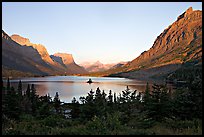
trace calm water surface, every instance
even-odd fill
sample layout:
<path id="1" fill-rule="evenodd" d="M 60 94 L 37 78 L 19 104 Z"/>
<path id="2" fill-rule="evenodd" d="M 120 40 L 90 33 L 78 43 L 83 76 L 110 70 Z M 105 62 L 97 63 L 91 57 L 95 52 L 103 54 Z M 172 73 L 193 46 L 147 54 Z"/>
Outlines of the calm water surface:
<path id="1" fill-rule="evenodd" d="M 111 89 L 112 93 L 114 93 L 115 91 L 117 97 L 123 90 L 125 90 L 127 86 L 129 87 L 131 91 L 137 90 L 137 92 L 143 92 L 145 91 L 146 83 L 145 81 L 141 81 L 124 78 L 103 77 L 95 77 L 75 76 L 49 76 L 47 77 L 36 77 L 24 78 L 12 79 L 10 80 L 11 84 L 11 86 L 14 86 L 17 90 L 17 86 L 20 79 L 21 79 L 23 86 L 23 90 L 24 92 L 27 88 L 27 84 L 35 84 L 35 87 L 37 91 L 37 94 L 41 96 L 49 93 L 51 97 L 54 97 L 56 92 L 60 93 L 59 94 L 60 100 L 66 102 L 71 102 L 74 96 L 79 102 L 79 97 L 82 96 L 86 96 L 88 92 L 92 89 L 94 92 L 98 87 L 102 90 L 100 91 L 104 90 L 107 95 Z M 93 83 L 89 84 L 85 82 L 90 78 L 91 78 L 93 82 Z M 150 87 L 153 83 L 149 83 Z M 170 87 L 171 89 L 171 85 L 167 85 Z"/>

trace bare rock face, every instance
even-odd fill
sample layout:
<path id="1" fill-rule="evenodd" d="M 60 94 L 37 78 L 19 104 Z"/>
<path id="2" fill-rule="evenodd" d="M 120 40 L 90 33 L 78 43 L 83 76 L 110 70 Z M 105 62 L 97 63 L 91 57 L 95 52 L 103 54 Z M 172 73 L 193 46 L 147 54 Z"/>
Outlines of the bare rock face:
<path id="1" fill-rule="evenodd" d="M 40 44 L 37 44 L 31 43 L 29 39 L 27 38 L 22 37 L 18 35 L 15 34 L 11 36 L 12 40 L 13 40 L 18 43 L 22 45 L 32 47 L 37 50 L 41 57 L 44 62 L 46 62 L 47 66 L 48 64 L 49 66 L 54 72 L 51 74 L 62 74 L 66 71 L 66 67 L 62 64 L 61 64 L 58 62 L 52 59 L 47 51 L 47 50 L 44 45 Z"/>
<path id="2" fill-rule="evenodd" d="M 50 54 L 51 59 L 56 62 L 60 63 L 61 65 L 65 66 L 65 65 L 62 60 L 62 58 L 57 56 L 51 55 Z"/>
<path id="3" fill-rule="evenodd" d="M 73 58 L 72 54 L 62 53 L 55 53 L 54 56 L 59 57 L 61 57 L 63 62 L 65 65 L 69 65 L 73 63 L 75 63 Z"/>
<path id="4" fill-rule="evenodd" d="M 191 7 L 189 8 L 182 14 L 177 18 L 177 21 L 185 17 L 186 17 L 193 12 L 193 8 Z"/>
<path id="5" fill-rule="evenodd" d="M 66 74 L 84 74 L 88 73 L 84 68 L 75 63 L 74 59 L 73 58 L 72 54 L 62 53 L 56 53 L 53 55 L 51 55 L 52 59 L 57 62 L 66 67 Z"/>
<path id="6" fill-rule="evenodd" d="M 15 41 L 21 45 L 30 45 L 33 44 L 29 42 L 31 41 L 27 38 L 24 38 L 19 35 L 15 34 L 14 33 L 11 37 L 11 39 Z"/>
<path id="7" fill-rule="evenodd" d="M 73 58 L 71 54 L 62 53 L 58 53 L 50 56 L 47 51 L 44 45 L 31 43 L 29 39 L 27 38 L 22 37 L 16 34 L 15 34 L 10 37 L 3 34 L 3 29 L 2 32 L 2 39 L 3 37 L 14 43 L 14 45 L 19 45 L 13 48 L 19 47 L 23 49 L 33 49 L 35 53 L 39 54 L 37 59 L 33 54 L 33 51 L 29 53 L 30 52 L 23 52 L 25 53 L 20 52 L 19 55 L 19 57 L 21 53 L 21 56 L 29 59 L 29 58 L 41 60 L 43 63 L 44 64 L 40 66 L 39 61 L 37 61 L 34 63 L 32 63 L 36 66 L 39 66 L 44 69 L 39 69 L 43 71 L 41 72 L 47 72 L 45 73 L 50 75 L 61 74 L 76 74 L 87 73 L 87 72 L 84 68 L 79 66 L 75 63 Z M 13 56 L 12 54 L 11 57 Z M 19 67 L 20 69 L 20 66 Z M 31 71 L 32 73 L 32 70 Z"/>
<path id="8" fill-rule="evenodd" d="M 176 21 L 162 32 L 156 39 L 153 45 L 149 50 L 144 52 L 138 57 L 125 65 L 125 71 L 126 71 L 143 68 L 149 68 L 156 67 L 164 65 L 173 64 L 179 64 L 184 63 L 188 61 L 197 60 L 201 63 L 202 51 L 202 11 L 197 10 L 193 11 L 192 7 L 188 9 L 182 14 L 178 17 Z"/>
<path id="9" fill-rule="evenodd" d="M 21 45 L 27 46 L 31 46 L 37 50 L 41 56 L 43 60 L 52 65 L 56 65 L 50 57 L 46 49 L 43 45 L 39 44 L 35 44 L 31 43 L 29 39 L 27 38 L 22 37 L 19 35 L 15 34 L 11 36 L 11 39 L 16 42 L 20 44 Z"/>

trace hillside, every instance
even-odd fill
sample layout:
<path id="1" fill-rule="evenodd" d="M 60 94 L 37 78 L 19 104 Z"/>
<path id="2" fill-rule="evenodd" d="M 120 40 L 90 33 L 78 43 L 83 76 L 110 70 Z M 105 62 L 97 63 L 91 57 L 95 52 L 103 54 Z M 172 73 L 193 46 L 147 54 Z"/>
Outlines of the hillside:
<path id="1" fill-rule="evenodd" d="M 49 67 L 57 72 L 58 71 L 64 72 L 67 69 L 65 68 L 60 64 L 59 63 L 52 60 L 48 52 L 47 53 L 47 49 L 41 44 L 37 44 L 31 43 L 29 39 L 16 34 L 15 34 L 11 36 L 11 39 L 21 45 L 28 46 L 30 46 L 37 50 L 41 57 L 44 62 L 49 65 Z"/>
<path id="2" fill-rule="evenodd" d="M 189 62 L 202 63 L 202 11 L 197 10 L 193 11 L 192 7 L 191 7 L 178 17 L 176 21 L 163 31 L 156 39 L 153 45 L 149 50 L 142 53 L 139 56 L 120 68 L 115 69 L 111 69 L 102 73 L 96 73 L 92 75 L 109 76 L 118 76 L 122 77 L 141 78 L 141 74 L 146 77 L 150 77 L 158 75 L 166 75 L 174 71 L 179 68 L 183 64 Z M 150 71 L 154 69 L 155 71 Z M 155 72 L 151 74 L 150 72 Z"/>
<path id="3" fill-rule="evenodd" d="M 31 72 L 36 75 L 47 75 L 49 71 L 50 72 L 52 71 L 49 67 L 42 59 L 40 55 L 37 51 L 37 50 L 32 47 L 23 46 L 19 44 L 14 41 L 2 30 L 2 70 L 3 68 L 2 72 L 5 72 L 4 69 L 8 71 L 9 69 L 12 70 L 20 71 L 25 73 L 29 73 Z M 2 73 L 3 76 L 7 76 L 5 75 L 9 73 Z M 37 63 L 38 65 L 35 64 Z"/>
<path id="4" fill-rule="evenodd" d="M 7 77 L 10 76 L 14 77 L 29 76 L 34 76 L 55 75 L 59 75 L 70 74 L 68 75 L 76 74 L 80 74 L 87 73 L 87 71 L 82 67 L 81 67 L 75 63 L 72 54 L 70 58 L 70 56 L 63 57 L 63 60 L 56 55 L 56 57 L 51 56 L 49 55 L 44 45 L 31 43 L 29 39 L 15 34 L 10 37 L 2 30 L 2 73 L 3 77 Z"/>
<path id="5" fill-rule="evenodd" d="M 75 63 L 74 59 L 72 55 L 73 54 L 61 53 L 56 53 L 53 55 L 51 55 L 52 59 L 57 62 L 66 67 L 66 74 L 84 74 L 88 73 L 84 68 Z"/>

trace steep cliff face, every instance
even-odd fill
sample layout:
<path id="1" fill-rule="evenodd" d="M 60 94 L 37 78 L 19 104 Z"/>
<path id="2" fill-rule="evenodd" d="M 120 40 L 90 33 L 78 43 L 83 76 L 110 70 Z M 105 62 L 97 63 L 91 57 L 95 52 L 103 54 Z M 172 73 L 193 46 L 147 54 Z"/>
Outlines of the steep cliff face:
<path id="1" fill-rule="evenodd" d="M 53 61 L 58 63 L 65 67 L 66 67 L 66 66 L 63 62 L 61 57 L 56 56 L 52 55 L 50 55 L 50 57 Z"/>
<path id="2" fill-rule="evenodd" d="M 63 62 L 65 65 L 69 65 L 75 63 L 73 58 L 72 54 L 62 53 L 55 53 L 54 56 L 57 57 L 61 57 Z"/>
<path id="3" fill-rule="evenodd" d="M 31 41 L 27 38 L 21 37 L 20 35 L 14 34 L 10 36 L 12 40 L 20 44 L 21 45 L 30 45 L 33 44 L 29 42 Z"/>
<path id="4" fill-rule="evenodd" d="M 48 64 L 51 69 L 53 69 L 54 72 L 51 74 L 65 74 L 63 73 L 67 72 L 67 68 L 64 63 L 62 63 L 59 61 L 60 59 L 55 60 L 56 58 L 49 55 L 46 48 L 44 48 L 46 47 L 40 44 L 35 44 L 31 43 L 29 39 L 27 38 L 22 37 L 18 35 L 15 34 L 11 36 L 12 40 L 13 40 L 18 43 L 22 45 L 29 46 L 30 46 L 36 49 L 40 55 L 43 60 Z M 69 59 L 65 62 L 68 63 L 67 61 L 70 61 L 74 59 L 72 58 L 73 59 Z M 74 74 L 71 72 L 69 73 L 67 74 Z"/>
<path id="5" fill-rule="evenodd" d="M 41 56 L 42 59 L 47 63 L 51 65 L 52 65 L 56 66 L 55 67 L 60 65 L 58 64 L 51 59 L 49 54 L 48 53 L 46 49 L 43 45 L 39 44 L 35 44 L 31 43 L 29 39 L 27 38 L 25 38 L 19 35 L 15 34 L 11 36 L 11 39 L 21 45 L 30 46 L 31 46 L 37 50 Z"/>
<path id="6" fill-rule="evenodd" d="M 66 68 L 66 73 L 69 74 L 84 74 L 88 73 L 84 68 L 76 64 L 73 58 L 72 54 L 62 53 L 56 53 L 53 55 L 51 55 L 52 59 L 64 66 L 66 66 L 67 70 Z"/>
<path id="7" fill-rule="evenodd" d="M 201 63 L 202 49 L 202 11 L 193 11 L 192 7 L 188 8 L 183 14 L 178 17 L 176 21 L 161 33 L 156 39 L 152 47 L 147 51 L 143 52 L 140 56 L 133 60 L 124 67 L 127 67 L 126 71 L 127 70 L 132 70 L 140 68 L 150 68 L 164 65 L 173 64 L 179 64 L 184 63 L 188 61 L 195 60 L 199 60 Z"/>

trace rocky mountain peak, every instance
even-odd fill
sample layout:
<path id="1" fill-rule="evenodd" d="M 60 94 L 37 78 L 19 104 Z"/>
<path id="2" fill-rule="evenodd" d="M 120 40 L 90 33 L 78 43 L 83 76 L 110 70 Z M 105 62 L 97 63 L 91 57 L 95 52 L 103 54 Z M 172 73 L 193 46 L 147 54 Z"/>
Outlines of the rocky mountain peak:
<path id="1" fill-rule="evenodd" d="M 189 7 L 184 13 L 179 16 L 178 15 L 177 21 L 183 18 L 188 16 L 189 15 L 193 12 L 193 8 L 191 7 Z"/>
<path id="2" fill-rule="evenodd" d="M 200 51 L 201 51 L 202 40 L 202 11 L 198 10 L 193 11 L 192 7 L 189 7 L 184 13 L 179 16 L 178 16 L 177 20 L 170 25 L 158 36 L 154 42 L 153 46 L 147 51 L 144 52 L 138 57 L 126 65 L 128 69 L 128 71 L 134 69 L 138 69 L 146 67 L 154 67 L 163 65 L 172 64 L 178 63 L 178 64 L 186 62 L 193 59 L 200 58 L 202 54 Z"/>
<path id="3" fill-rule="evenodd" d="M 11 39 L 20 44 L 21 45 L 30 45 L 31 44 L 29 39 L 27 38 L 21 37 L 20 35 L 14 34 L 12 36 L 11 34 Z"/>
<path id="4" fill-rule="evenodd" d="M 99 60 L 94 63 L 92 64 L 95 65 L 103 65 L 103 62 L 102 64 Z"/>
<path id="5" fill-rule="evenodd" d="M 189 7 L 185 12 L 185 14 L 191 14 L 189 13 L 193 12 L 193 8 L 191 7 Z"/>
<path id="6" fill-rule="evenodd" d="M 47 50 L 44 45 L 40 44 L 37 44 L 31 43 L 29 39 L 27 38 L 25 38 L 19 35 L 15 34 L 11 36 L 11 39 L 21 45 L 28 46 L 30 46 L 37 50 L 43 60 L 48 63 L 54 65 L 56 65 L 56 63 L 54 63 L 52 59 L 51 59 L 49 54 L 48 54 Z"/>
<path id="7" fill-rule="evenodd" d="M 62 53 L 55 53 L 54 56 L 59 57 L 61 57 L 64 64 L 66 65 L 70 64 L 75 63 L 73 58 L 72 54 Z"/>

